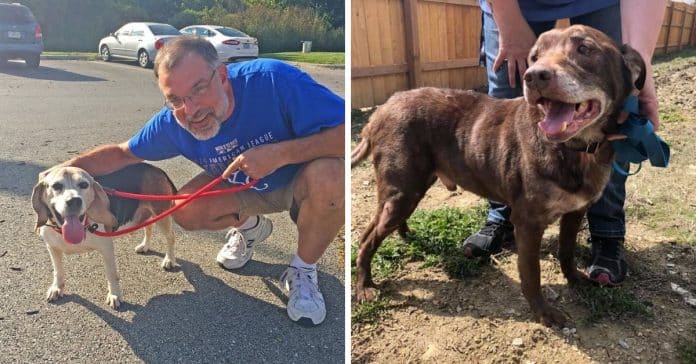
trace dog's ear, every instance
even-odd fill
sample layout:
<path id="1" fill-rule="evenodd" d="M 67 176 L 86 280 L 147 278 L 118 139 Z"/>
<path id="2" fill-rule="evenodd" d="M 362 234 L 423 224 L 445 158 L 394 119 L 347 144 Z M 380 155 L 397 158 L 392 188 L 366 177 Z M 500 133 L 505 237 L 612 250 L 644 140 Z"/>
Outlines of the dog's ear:
<path id="1" fill-rule="evenodd" d="M 104 224 L 107 232 L 111 231 L 112 228 L 117 225 L 117 219 L 111 212 L 109 209 L 109 198 L 99 183 L 93 180 L 92 184 L 95 194 L 94 198 L 86 213 L 96 222 Z"/>
<path id="2" fill-rule="evenodd" d="M 46 185 L 41 178 L 34 187 L 33 190 L 31 199 L 32 201 L 32 206 L 37 215 L 35 229 L 37 229 L 47 224 L 50 214 L 50 210 L 44 201 L 44 197 Z"/>
<path id="3" fill-rule="evenodd" d="M 621 48 L 621 54 L 623 59 L 624 69 L 624 75 L 630 80 L 632 85 L 639 90 L 643 88 L 646 77 L 646 67 L 645 62 L 640 54 L 634 49 L 625 43 Z"/>

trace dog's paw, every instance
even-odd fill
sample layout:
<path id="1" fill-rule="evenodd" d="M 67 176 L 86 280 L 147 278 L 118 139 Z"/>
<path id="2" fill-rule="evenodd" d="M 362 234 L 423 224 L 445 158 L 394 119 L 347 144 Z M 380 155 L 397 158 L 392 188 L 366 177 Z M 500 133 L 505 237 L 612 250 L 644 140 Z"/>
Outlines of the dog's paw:
<path id="1" fill-rule="evenodd" d="M 570 274 L 566 274 L 565 276 L 570 286 L 571 285 L 578 285 L 588 283 L 590 282 L 589 277 L 586 273 L 580 270 L 576 269 L 574 269 Z"/>
<path id="2" fill-rule="evenodd" d="M 373 287 L 367 287 L 360 289 L 356 289 L 356 297 L 359 303 L 360 302 L 368 302 L 373 301 L 377 298 L 379 294 L 379 290 L 377 288 Z"/>
<path id="3" fill-rule="evenodd" d="M 53 301 L 61 297 L 64 295 L 63 291 L 60 287 L 56 286 L 50 286 L 47 291 L 46 298 L 48 302 Z"/>
<path id="4" fill-rule="evenodd" d="M 564 326 L 568 320 L 565 314 L 561 311 L 549 305 L 545 305 L 536 315 L 538 320 L 547 327 L 551 327 L 552 325 L 556 324 L 562 327 Z"/>
<path id="5" fill-rule="evenodd" d="M 177 258 L 171 259 L 167 256 L 164 256 L 166 257 L 162 260 L 161 267 L 166 270 L 170 270 L 179 267 L 179 264 L 177 264 L 176 259 Z"/>
<path id="6" fill-rule="evenodd" d="M 135 247 L 135 252 L 140 254 L 149 252 L 149 247 L 146 243 L 142 243 Z"/>
<path id="7" fill-rule="evenodd" d="M 113 309 L 117 309 L 122 301 L 122 296 L 120 296 L 110 293 L 108 293 L 106 297 L 106 304 L 110 306 Z"/>

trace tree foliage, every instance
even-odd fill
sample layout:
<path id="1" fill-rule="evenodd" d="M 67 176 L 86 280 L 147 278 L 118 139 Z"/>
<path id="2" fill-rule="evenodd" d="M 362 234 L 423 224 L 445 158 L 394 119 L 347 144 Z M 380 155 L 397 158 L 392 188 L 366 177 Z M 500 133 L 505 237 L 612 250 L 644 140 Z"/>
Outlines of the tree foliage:
<path id="1" fill-rule="evenodd" d="M 232 26 L 259 38 L 262 51 L 273 52 L 299 49 L 299 42 L 303 40 L 314 40 L 314 49 L 343 50 L 344 1 L 339 0 L 128 0 L 20 0 L 31 9 L 43 29 L 46 50 L 77 51 L 95 51 L 99 40 L 125 23 L 133 21 L 149 21 L 167 23 L 179 28 L 194 24 L 215 24 Z"/>

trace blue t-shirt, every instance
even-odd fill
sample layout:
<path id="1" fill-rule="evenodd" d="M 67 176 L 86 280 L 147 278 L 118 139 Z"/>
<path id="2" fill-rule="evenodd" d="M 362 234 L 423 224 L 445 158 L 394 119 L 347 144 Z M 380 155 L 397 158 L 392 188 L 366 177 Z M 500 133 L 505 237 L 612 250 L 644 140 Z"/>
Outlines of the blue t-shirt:
<path id="1" fill-rule="evenodd" d="M 130 150 L 139 158 L 153 161 L 166 159 L 181 155 L 199 165 L 211 176 L 219 176 L 238 155 L 253 147 L 311 135 L 324 129 L 344 124 L 344 100 L 295 67 L 279 61 L 267 59 L 260 59 L 226 66 L 233 89 L 235 104 L 231 117 L 221 124 L 219 133 L 214 137 L 205 141 L 198 140 L 178 124 L 171 110 L 163 107 L 128 143 Z M 253 188 L 258 191 L 269 192 L 290 182 L 301 165 L 293 164 L 281 167 L 258 182 Z M 240 170 L 227 179 L 230 183 L 239 185 L 247 183 L 251 180 Z"/>
<path id="2" fill-rule="evenodd" d="M 569 18 L 590 13 L 604 8 L 618 4 L 618 0 L 519 0 L 518 2 L 524 18 L 530 22 L 553 21 L 560 19 Z M 486 0 L 480 0 L 481 10 L 489 14 L 491 13 L 490 7 Z"/>

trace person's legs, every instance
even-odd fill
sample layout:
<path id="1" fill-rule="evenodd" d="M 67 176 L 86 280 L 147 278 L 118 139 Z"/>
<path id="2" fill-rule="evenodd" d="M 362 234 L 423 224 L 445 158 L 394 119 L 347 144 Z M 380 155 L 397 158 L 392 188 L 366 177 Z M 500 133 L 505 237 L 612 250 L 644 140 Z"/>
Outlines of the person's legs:
<path id="1" fill-rule="evenodd" d="M 489 200 L 489 210 L 485 226 L 478 232 L 468 237 L 463 243 L 464 253 L 467 257 L 487 256 L 498 252 L 505 243 L 510 243 L 514 240 L 513 233 L 513 227 L 509 220 L 511 209 L 504 204 L 496 201 Z M 522 83 L 518 76 L 517 87 L 509 86 L 507 65 L 503 64 L 497 72 L 492 67 L 499 50 L 499 32 L 492 15 L 483 13 L 483 49 L 488 82 L 488 94 L 496 98 L 507 99 L 522 96 Z M 554 22 L 535 22 L 529 24 L 537 36 L 554 26 Z"/>
<path id="2" fill-rule="evenodd" d="M 591 279 L 603 284 L 617 284 L 624 280 L 626 272 L 626 264 L 623 252 L 623 245 L 625 233 L 625 216 L 624 209 L 626 177 L 612 171 L 611 177 L 600 199 L 589 208 L 587 214 L 590 236 L 589 242 L 592 246 L 592 256 L 587 271 Z M 590 13 L 570 19 L 572 24 L 581 24 L 593 27 L 605 33 L 616 42 L 620 44 L 622 40 L 620 16 L 620 7 L 616 5 Z"/>

